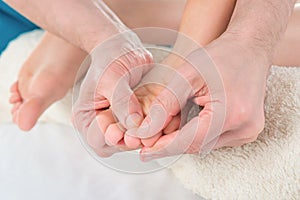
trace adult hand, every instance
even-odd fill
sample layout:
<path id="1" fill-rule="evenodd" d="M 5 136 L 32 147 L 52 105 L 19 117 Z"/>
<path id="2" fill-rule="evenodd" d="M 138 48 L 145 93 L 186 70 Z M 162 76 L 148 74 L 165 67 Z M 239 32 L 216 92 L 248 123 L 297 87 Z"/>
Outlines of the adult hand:
<path id="1" fill-rule="evenodd" d="M 167 88 L 156 98 L 150 107 L 149 113 L 152 113 L 146 117 L 137 132 L 137 136 L 149 137 L 155 134 L 164 128 L 169 120 L 178 114 L 181 109 L 186 103 L 189 98 L 193 98 L 194 102 L 203 108 L 198 115 L 191 120 L 181 129 L 169 134 L 163 136 L 151 147 L 144 147 L 141 152 L 141 159 L 146 161 L 157 158 L 185 153 L 197 153 L 226 146 L 238 146 L 255 140 L 264 127 L 264 113 L 263 106 L 267 74 L 270 63 L 270 59 L 259 49 L 251 49 L 247 47 L 251 46 L 247 39 L 240 40 L 229 33 L 224 35 L 212 43 L 203 50 L 199 50 L 194 52 L 187 57 L 187 62 L 177 69 L 177 74 L 169 84 Z M 199 66 L 198 70 L 188 63 Z M 188 89 L 190 85 L 192 89 Z"/>
<path id="2" fill-rule="evenodd" d="M 131 89 L 136 86 L 144 74 L 151 68 L 152 58 L 151 54 L 144 48 L 139 39 L 132 31 L 126 31 L 102 43 L 91 52 L 91 63 L 86 62 L 85 68 L 80 69 L 84 73 L 87 68 L 89 69 L 78 90 L 78 96 L 73 107 L 73 121 L 75 126 L 87 141 L 90 146 L 95 150 L 97 154 L 103 157 L 109 156 L 114 153 L 125 147 L 124 142 L 114 143 L 119 141 L 123 138 L 125 130 L 131 128 L 138 126 L 143 119 L 143 113 L 138 100 Z M 140 139 L 125 135 L 125 139 L 126 145 L 132 148 L 137 148 L 140 144 Z"/>
<path id="3" fill-rule="evenodd" d="M 208 150 L 225 146 L 235 146 L 250 142 L 256 139 L 259 132 L 263 129 L 264 119 L 263 104 L 267 74 L 276 45 L 279 41 L 286 29 L 287 24 L 296 0 L 273 0 L 257 1 L 245 0 L 236 2 L 235 10 L 225 33 L 219 38 L 205 48 L 212 61 L 216 64 L 216 68 L 223 82 L 223 86 L 214 83 L 210 73 L 205 73 L 205 69 L 214 66 L 206 57 L 193 52 L 188 60 L 193 63 L 206 66 L 206 68 L 202 67 L 204 81 L 195 75 L 197 71 L 189 69 L 182 69 L 177 72 L 182 76 L 181 80 L 188 80 L 193 89 L 192 91 L 185 91 L 180 82 L 185 83 L 177 78 L 168 87 L 173 93 L 167 91 L 162 93 L 153 104 L 152 111 L 153 115 L 148 115 L 136 135 L 151 135 L 163 128 L 165 122 L 177 112 L 181 109 L 181 104 L 186 102 L 186 99 L 195 96 L 195 103 L 204 107 L 198 117 L 194 118 L 187 124 L 182 129 L 161 137 L 152 148 L 143 148 L 141 155 L 142 159 L 147 160 L 155 158 L 183 153 L 196 153 L 204 149 Z M 159 115 L 166 117 L 161 122 L 153 120 Z M 224 116 L 224 123 L 222 127 L 223 119 Z"/>

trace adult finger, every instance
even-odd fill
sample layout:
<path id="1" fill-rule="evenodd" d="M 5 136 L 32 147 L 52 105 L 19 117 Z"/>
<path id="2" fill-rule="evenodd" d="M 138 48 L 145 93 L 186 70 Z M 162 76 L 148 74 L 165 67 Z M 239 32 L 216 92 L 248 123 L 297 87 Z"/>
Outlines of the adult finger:
<path id="1" fill-rule="evenodd" d="M 190 121 L 181 129 L 169 134 L 162 137 L 155 143 L 153 147 L 147 148 L 143 148 L 141 152 L 141 160 L 148 161 L 153 159 L 176 155 L 184 153 L 190 153 L 192 154 L 201 152 L 203 146 L 216 139 L 221 133 L 223 129 L 223 117 L 215 114 L 219 114 L 221 105 L 218 106 L 218 103 L 211 103 L 206 105 L 199 115 L 195 117 Z"/>
<path id="2" fill-rule="evenodd" d="M 118 152 L 118 148 L 108 146 L 105 141 L 105 135 L 104 135 L 106 131 L 111 124 L 115 123 L 114 118 L 110 109 L 108 109 L 98 113 L 88 128 L 86 138 L 88 144 L 95 150 L 98 155 L 102 157 L 106 157 L 110 156 L 114 153 Z"/>
<path id="3" fill-rule="evenodd" d="M 144 74 L 153 66 L 151 63 L 152 61 L 150 55 L 145 55 L 142 61 L 138 62 L 128 61 L 127 65 L 132 65 L 132 63 L 138 65 L 127 69 L 122 72 L 118 72 L 114 75 L 109 75 L 110 83 L 112 84 L 107 84 L 105 89 L 109 94 L 106 95 L 111 103 L 111 107 L 115 115 L 120 123 L 127 129 L 135 128 L 140 125 L 140 124 L 143 119 L 143 113 L 142 108 L 138 99 L 134 93 L 132 89 L 138 84 Z M 113 69 L 107 69 L 112 71 L 122 70 L 122 65 Z"/>
<path id="4" fill-rule="evenodd" d="M 111 109 L 112 109 L 115 116 L 122 125 L 127 129 L 136 128 L 134 127 L 140 126 L 139 125 L 143 119 L 143 114 L 142 109 L 137 97 L 136 96 L 129 85 L 128 80 L 127 82 L 124 78 L 120 78 L 123 79 L 118 82 L 117 86 L 112 89 L 114 91 L 112 95 L 111 101 Z"/>

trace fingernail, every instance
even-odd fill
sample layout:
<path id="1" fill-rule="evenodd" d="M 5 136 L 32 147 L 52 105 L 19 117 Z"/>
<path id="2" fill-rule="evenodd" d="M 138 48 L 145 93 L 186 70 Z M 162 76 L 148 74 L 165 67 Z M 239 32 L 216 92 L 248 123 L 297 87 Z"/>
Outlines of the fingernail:
<path id="1" fill-rule="evenodd" d="M 133 128 L 138 127 L 143 119 L 143 117 L 137 113 L 133 113 L 131 114 L 127 117 L 125 122 L 128 129 L 131 128 Z"/>
<path id="2" fill-rule="evenodd" d="M 105 139 L 105 143 L 109 146 L 113 146 L 113 145 L 106 137 Z"/>
<path id="3" fill-rule="evenodd" d="M 125 132 L 125 135 L 128 135 L 133 137 L 137 137 L 137 134 L 136 133 L 138 129 L 136 128 L 132 128 L 134 129 L 130 129 Z"/>
<path id="4" fill-rule="evenodd" d="M 149 133 L 150 126 L 148 122 L 143 122 L 143 123 L 137 130 L 137 134 L 139 137 L 143 137 L 143 136 L 147 135 L 148 131 Z"/>

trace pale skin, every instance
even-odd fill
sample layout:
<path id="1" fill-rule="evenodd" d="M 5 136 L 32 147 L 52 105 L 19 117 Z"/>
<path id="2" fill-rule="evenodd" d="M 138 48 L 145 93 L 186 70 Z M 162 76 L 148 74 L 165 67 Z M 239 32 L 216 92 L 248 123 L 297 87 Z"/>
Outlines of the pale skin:
<path id="1" fill-rule="evenodd" d="M 38 119 L 39 116 L 54 102 L 64 97 L 67 92 L 73 85 L 77 70 L 79 68 L 81 63 L 86 56 L 86 53 L 82 50 L 50 33 L 46 33 L 39 44 L 26 61 L 19 72 L 17 81 L 11 87 L 11 94 L 10 101 L 13 105 L 12 111 L 13 120 L 21 129 L 26 130 L 31 129 Z"/>
<path id="2" fill-rule="evenodd" d="M 151 21 L 149 16 L 144 16 L 146 7 L 146 12 L 151 13 L 155 10 L 163 8 L 167 3 L 163 1 L 157 4 L 151 3 L 152 7 L 151 6 L 149 10 L 149 2 L 147 5 L 137 5 L 137 8 L 133 8 L 132 10 L 125 12 L 122 5 L 118 2 L 114 1 L 109 1 L 107 2 L 112 8 L 112 9 L 117 11 L 121 19 L 125 20 L 125 24 L 132 26 L 129 28 L 136 28 L 148 26 L 155 26 L 174 29 L 178 29 L 180 22 L 181 12 L 179 11 L 184 9 L 184 2 L 178 1 L 178 4 L 168 5 L 171 9 L 170 9 L 169 13 L 163 15 L 167 18 L 164 20 L 157 20 L 164 16 L 161 16 L 156 19 L 151 14 Z M 221 30 L 225 29 L 232 11 L 226 7 L 211 11 L 211 8 L 213 4 L 208 1 L 203 1 L 202 3 L 203 5 L 202 12 L 205 17 L 211 17 L 212 21 L 217 23 L 209 23 L 211 27 L 207 27 L 207 23 L 204 17 L 200 18 L 204 20 L 199 22 L 204 28 L 199 32 L 203 41 L 203 45 L 209 42 L 212 38 L 216 37 L 221 34 Z M 68 50 L 69 52 L 73 51 L 81 55 L 78 58 L 78 64 L 83 60 L 84 51 L 79 49 L 75 49 L 75 45 L 73 49 L 69 48 Z M 25 127 L 24 128 L 23 123 L 28 124 L 25 120 L 20 120 L 19 124 L 23 129 L 27 130 L 31 128 L 32 124 L 31 122 L 29 126 Z M 46 32 L 45 39 L 41 42 L 46 46 L 51 41 L 47 41 L 47 38 L 51 38 L 51 34 Z M 56 45 L 58 50 L 63 40 L 61 40 L 56 43 L 52 42 L 52 45 Z M 32 57 L 36 57 L 35 52 L 40 52 L 40 46 L 36 48 L 38 49 L 33 53 Z M 220 12 L 218 11 L 222 10 L 223 15 L 214 15 L 215 12 Z M 13 111 L 18 110 L 20 103 L 19 101 Z M 72 37 L 67 37 L 71 41 L 75 41 L 72 43 L 78 44 Z M 143 6 L 144 9 L 142 13 L 140 8 L 138 10 L 138 6 Z M 60 69 L 58 65 L 54 65 L 58 68 L 51 68 L 58 71 Z M 134 20 L 137 19 L 136 14 L 141 16 L 137 18 L 141 20 L 137 22 Z M 208 34 L 207 28 L 212 30 L 212 34 Z M 15 99 L 21 99 L 19 98 L 13 98 L 11 103 L 15 103 Z M 131 13 L 131 18 L 129 18 L 127 13 Z M 138 1 L 134 2 L 131 2 L 134 6 Z M 224 15 L 228 15 L 224 17 L 225 20 L 221 20 Z M 75 67 L 73 71 L 77 71 L 78 68 Z M 85 48 L 86 52 L 91 48 Z M 53 88 L 56 88 L 55 84 L 53 82 Z M 227 1 L 224 1 L 224 5 L 226 5 Z M 134 13 L 134 11 L 138 11 L 139 13 Z M 46 72 L 45 74 L 39 76 L 46 76 Z M 225 22 L 221 24 L 219 21 Z M 55 40 L 54 36 L 51 40 Z M 49 57 L 49 49 L 47 54 Z M 51 22 L 49 27 L 52 27 Z M 105 27 L 105 24 L 100 25 Z M 26 70 L 26 63 L 24 67 Z M 125 4 L 128 2 L 124 2 L 124 6 Z M 177 19 L 174 22 L 174 18 Z M 41 19 L 37 19 L 38 22 Z M 31 58 L 27 59 L 31 61 Z M 49 65 L 53 65 L 51 62 Z M 39 72 L 42 73 L 39 68 Z M 31 74 L 37 74 L 36 72 Z M 13 96 L 17 96 L 15 93 Z M 50 103 L 46 104 L 50 106 Z M 222 25 L 220 28 L 220 24 Z M 61 58 L 61 62 L 63 62 Z M 14 114 L 17 112 L 13 112 Z"/>
<path id="3" fill-rule="evenodd" d="M 201 30 L 203 30 L 204 29 L 196 30 L 190 29 L 188 23 L 183 23 L 185 14 L 183 17 L 182 23 L 187 27 L 181 26 L 181 31 L 189 35 L 194 38 L 194 39 L 199 41 L 200 44 L 204 45 L 208 43 L 213 39 L 218 37 L 225 29 L 228 22 L 228 19 L 225 18 L 223 26 L 223 27 L 219 25 L 220 21 L 216 20 L 216 23 L 210 23 L 216 25 L 215 29 L 211 28 L 212 34 L 208 34 L 209 37 L 205 38 L 205 35 L 201 35 Z M 295 40 L 296 39 L 295 35 L 299 34 L 299 28 L 297 28 L 297 16 L 299 19 L 299 14 L 298 16 L 299 11 L 297 11 L 293 16 L 290 21 L 289 27 L 287 32 L 289 33 L 284 38 L 280 44 L 281 46 L 282 47 L 288 48 L 290 44 L 293 44 L 295 48 L 299 49 L 299 45 L 295 45 L 298 43 L 296 42 L 290 42 Z M 280 63 L 285 64 L 283 63 L 287 63 L 290 65 L 298 65 L 299 60 L 294 56 L 288 55 L 290 56 L 284 56 L 286 52 L 282 50 L 282 53 L 281 50 L 282 48 L 278 48 L 278 50 L 276 50 L 275 64 Z M 22 89 L 16 87 L 15 85 L 12 90 L 15 97 L 12 99 L 15 99 L 11 102 L 16 104 L 14 111 L 18 111 L 18 106 L 22 105 L 24 103 L 24 99 L 29 98 L 24 95 L 20 94 Z M 26 82 L 25 73 L 26 72 L 20 73 L 20 78 L 25 80 L 23 85 L 26 88 L 26 84 L 28 84 L 29 85 L 33 83 L 39 79 L 35 77 L 43 76 L 42 75 L 40 75 L 44 73 L 36 74 L 36 73 L 35 69 L 28 67 L 30 62 L 27 62 L 23 68 L 26 71 L 28 68 L 28 71 L 35 73 L 36 75 L 36 76 L 29 77 L 27 83 Z M 81 39 L 77 40 L 75 39 L 79 37 L 74 35 L 74 39 L 71 37 L 68 38 L 70 42 L 72 42 L 78 46 L 79 46 L 87 51 L 91 49 L 90 45 L 92 42 L 88 40 L 89 41 L 87 42 L 81 42 L 83 41 L 87 41 L 86 39 Z M 71 53 L 69 54 L 80 55 L 82 56 L 78 56 L 79 58 L 84 57 L 85 53 L 81 50 L 80 49 L 75 47 L 76 46 L 71 46 L 73 47 L 66 50 L 66 51 Z M 171 28 L 178 27 L 178 23 L 177 25 L 173 23 L 166 23 L 165 22 L 160 26 L 164 27 L 167 25 L 167 27 Z M 232 146 L 239 145 L 245 142 L 245 141 L 241 142 L 229 143 L 224 142 L 223 146 L 232 145 Z M 153 92 L 155 93 L 145 94 L 145 99 L 152 99 L 151 95 L 157 95 L 157 93 Z M 68 56 L 64 57 L 66 58 L 61 58 L 61 61 L 58 60 L 58 62 L 65 63 L 68 65 L 67 63 L 69 62 L 67 58 Z M 198 14 L 194 11 L 190 8 L 196 8 L 196 6 L 190 6 L 188 14 L 194 13 Z M 56 100 L 55 98 L 50 100 L 46 103 L 44 104 L 49 105 Z M 35 96 L 35 93 L 39 93 L 38 89 L 35 90 L 37 91 L 30 91 L 31 95 Z M 145 26 L 140 22 L 136 23 L 136 27 L 143 26 Z M 39 94 L 42 96 L 42 99 L 47 99 L 47 95 L 43 94 Z M 160 141 L 168 141 L 163 136 L 158 144 L 163 142 Z M 133 20 L 128 19 L 127 23 L 125 20 L 126 25 L 127 24 L 131 24 Z M 36 56 L 33 54 L 29 60 L 34 60 L 34 57 L 37 57 L 37 53 L 36 54 L 35 52 Z M 54 31 L 55 33 L 55 28 L 50 28 L 55 26 L 51 25 L 49 29 L 50 30 L 54 29 L 53 33 Z M 142 92 L 141 96 L 142 96 L 141 100 L 143 105 L 143 101 L 144 97 Z M 283 21 L 281 25 L 281 26 L 285 26 L 283 24 L 287 22 L 287 20 L 286 21 L 282 20 Z M 46 107 L 43 107 L 38 113 L 42 112 Z M 37 52 L 42 49 L 40 46 L 36 51 Z M 189 4 L 192 4 L 196 2 L 190 1 L 189 0 Z M 58 46 L 60 47 L 64 45 L 58 43 L 57 48 Z M 151 25 L 151 24 L 148 20 L 146 25 Z M 275 43 L 277 42 L 275 41 L 271 41 L 270 44 Z M 61 98 L 62 94 L 60 94 L 57 98 Z M 279 13 L 283 15 L 287 15 L 286 13 Z M 45 36 L 45 38 L 50 37 L 51 37 L 50 33 L 49 36 Z M 120 13 L 120 16 L 122 20 L 122 13 Z M 230 130 L 230 125 L 228 125 L 228 130 Z M 45 63 L 45 61 L 41 61 L 41 63 Z M 53 89 L 57 86 L 53 85 Z M 156 90 L 154 86 L 152 90 Z M 25 89 L 24 89 L 23 93 L 25 93 L 26 89 Z M 31 109 L 27 109 L 29 110 L 28 112 L 32 111 Z M 239 129 L 243 129 L 242 125 Z M 244 137 L 248 137 L 246 133 Z M 192 26 L 195 27 L 200 27 L 202 26 Z M 44 40 L 45 43 L 47 43 L 47 40 Z M 50 61 L 49 65 L 53 64 Z M 43 69 L 38 71 L 43 72 Z M 149 101 L 144 101 L 148 104 Z M 160 20 L 155 20 L 155 24 L 156 22 Z M 174 130 L 169 131 L 173 133 Z M 63 33 L 58 33 L 58 35 L 62 34 Z M 230 12 L 230 8 L 228 12 L 229 14 Z M 216 15 L 212 15 L 213 18 Z M 207 31 L 206 31 L 202 33 L 207 33 Z M 45 83 L 46 86 L 49 83 Z M 148 105 L 144 105 L 145 108 Z M 113 121 L 109 121 L 110 124 Z M 24 126 L 25 128 L 23 129 L 26 129 L 26 125 Z M 241 141 L 241 138 L 237 139 Z M 287 18 L 289 17 L 284 17 L 282 18 Z M 56 42 L 51 42 L 52 44 Z M 42 86 L 40 82 L 38 83 Z M 232 135 L 234 139 L 234 135 L 230 134 Z M 192 24 L 193 25 L 195 24 L 191 22 Z M 131 27 L 135 27 L 134 25 Z M 246 38 L 247 40 L 250 38 Z M 215 49 L 213 48 L 211 47 L 211 49 Z M 80 62 L 82 61 L 78 61 L 78 63 Z M 175 134 L 171 134 L 171 136 L 173 135 Z M 225 136 L 222 138 L 226 138 Z M 76 34 L 80 35 L 79 33 Z M 38 66 L 39 64 L 35 65 Z M 199 21 L 196 22 L 199 23 Z M 199 35 L 197 33 L 198 31 Z M 214 35 L 214 37 L 211 36 Z M 228 38 L 230 38 L 229 35 Z M 56 71 L 59 72 L 59 70 Z M 43 74 L 46 75 L 46 73 Z M 268 40 L 267 38 L 266 41 Z M 226 42 L 224 45 L 225 46 Z M 225 135 L 227 134 L 222 134 Z M 236 140 L 231 140 L 234 141 Z"/>
<path id="4" fill-rule="evenodd" d="M 254 141 L 263 129 L 264 125 L 264 116 L 263 105 L 267 73 L 272 61 L 276 47 L 285 32 L 295 1 L 238 1 L 231 21 L 227 29 L 224 34 L 205 48 L 208 53 L 215 63 L 222 77 L 226 98 L 226 105 L 222 99 L 209 100 L 210 95 L 205 84 L 201 78 L 196 78 L 195 74 L 188 74 L 187 79 L 192 81 L 193 89 L 203 94 L 194 102 L 204 107 L 197 117 L 193 119 L 181 129 L 172 133 L 159 138 L 159 140 L 150 148 L 143 148 L 141 158 L 146 161 L 162 157 L 174 155 L 182 153 L 199 153 L 207 146 L 212 149 L 211 145 L 212 141 L 215 149 L 226 146 L 237 146 Z M 219 108 L 223 107 L 226 111 L 226 117 L 221 132 L 208 133 L 210 127 L 206 125 L 211 123 L 214 116 L 218 116 L 218 110 L 212 109 L 212 106 Z M 174 113 L 174 107 L 167 106 L 175 101 L 173 95 L 159 95 L 158 99 L 166 113 Z M 193 138 L 191 145 L 186 149 L 175 150 L 172 144 L 177 144 L 176 140 L 187 138 Z M 206 134 L 216 134 L 212 140 L 205 141 Z M 222 88 L 215 88 L 217 91 L 210 91 L 218 95 Z M 153 126 L 154 122 L 150 122 L 149 127 Z M 196 133 L 194 130 L 196 126 Z"/>
<path id="5" fill-rule="evenodd" d="M 202 1 L 187 1 L 184 9 L 179 27 L 179 31 L 195 40 L 200 46 L 205 46 L 224 32 L 232 14 L 235 3 L 235 0 L 229 0 L 218 2 L 218 6 L 216 6 L 216 2 L 208 0 L 204 0 Z M 154 84 L 150 84 L 140 88 L 135 91 L 144 109 L 144 113 L 148 113 L 149 107 L 155 96 L 156 96 L 162 91 L 162 87 Z M 163 134 L 167 134 L 172 132 L 178 129 L 179 125 L 180 119 L 179 117 L 175 117 L 163 131 L 152 137 L 147 139 L 142 139 L 142 144 L 145 146 L 152 146 L 159 137 Z M 162 62 L 167 65 L 175 68 L 181 63 L 176 56 L 170 55 Z M 183 51 L 187 53 L 194 50 L 184 44 L 181 45 L 181 40 L 177 39 L 176 43 L 174 48 L 188 48 L 183 50 Z M 113 140 L 113 144 L 116 144 L 115 138 L 120 140 L 121 137 L 117 138 L 113 137 L 109 138 L 109 134 L 107 134 L 108 139 Z M 199 26 L 195 26 L 195 24 L 190 23 L 192 18 L 196 19 Z M 125 135 L 125 140 L 130 137 L 127 135 Z M 131 145 L 130 143 L 127 145 Z"/>
<path id="6" fill-rule="evenodd" d="M 209 43 L 213 39 L 220 35 L 225 29 L 231 15 L 234 6 L 233 1 L 224 1 L 224 6 L 219 7 L 219 9 L 211 10 L 214 4 L 209 1 L 203 1 L 201 7 L 201 18 L 203 21 L 198 22 L 203 25 L 199 27 L 199 32 L 202 45 Z M 110 145 L 112 144 L 116 144 L 121 141 L 124 136 L 124 133 L 119 131 L 116 124 L 109 126 L 111 122 L 106 125 L 105 121 L 101 124 L 106 131 L 107 139 Z M 174 21 L 175 14 L 177 15 L 176 18 L 180 19 L 180 16 L 178 16 L 178 10 L 179 6 L 174 3 L 174 9 L 170 11 L 170 15 L 164 15 L 167 16 L 172 16 L 172 19 L 167 19 L 168 23 L 153 24 L 163 20 L 157 20 L 152 18 L 149 25 L 152 26 L 156 25 L 157 26 L 167 28 L 177 28 L 179 25 L 179 21 Z M 143 105 L 143 107 L 145 110 L 150 103 L 149 99 L 154 98 L 156 94 L 154 93 L 145 93 L 142 87 L 137 92 L 139 98 Z M 131 148 L 137 148 L 140 144 L 139 140 L 128 136 L 125 136 L 125 143 Z M 30 128 L 34 123 L 29 123 L 24 120 L 20 120 L 16 123 L 18 123 L 20 127 L 26 130 Z M 20 100 L 16 105 L 13 111 L 14 116 L 22 114 L 24 106 L 22 106 L 19 110 Z M 175 123 L 171 123 L 169 127 L 165 129 L 164 134 L 175 130 L 179 126 Z M 152 144 L 159 138 L 157 136 L 151 139 L 144 140 L 144 145 L 150 146 Z M 143 27 L 147 24 L 139 24 L 137 22 L 133 28 Z M 128 16 L 123 15 L 123 11 L 120 11 L 121 18 L 125 18 Z M 211 20 L 209 24 L 207 24 L 206 20 L 209 15 Z M 155 90 L 160 91 L 160 89 L 153 86 L 152 91 Z M 155 9 L 162 8 L 162 4 L 161 6 L 154 6 Z M 189 10 L 190 3 L 184 10 Z M 46 38 L 51 36 L 48 32 L 45 37 Z M 230 7 L 226 6 L 227 3 L 231 3 Z M 132 20 L 128 19 L 128 23 L 125 24 L 131 23 Z M 209 34 L 209 29 L 211 29 L 213 33 Z M 213 14 L 217 12 L 222 14 L 218 15 Z M 110 114 L 112 121 L 113 119 L 112 114 Z M 53 88 L 57 87 L 53 83 Z M 186 11 L 184 15 L 189 14 Z M 181 2 L 179 5 L 184 6 Z M 142 15 L 139 19 L 143 19 Z M 47 104 L 49 106 L 52 101 Z M 43 106 L 42 110 L 46 109 Z M 44 76 L 47 76 L 46 72 Z M 27 112 L 30 109 L 26 109 Z M 82 50 L 80 53 L 83 54 Z M 25 103 L 25 108 L 27 107 Z M 135 19 L 136 17 L 131 18 Z M 110 3 L 114 3 L 113 1 Z M 149 12 L 153 12 L 152 10 Z"/>

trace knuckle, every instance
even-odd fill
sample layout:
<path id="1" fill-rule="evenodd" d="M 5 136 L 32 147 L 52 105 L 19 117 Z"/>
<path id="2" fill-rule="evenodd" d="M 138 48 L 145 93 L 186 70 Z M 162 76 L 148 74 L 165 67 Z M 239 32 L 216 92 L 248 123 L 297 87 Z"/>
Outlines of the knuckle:
<path id="1" fill-rule="evenodd" d="M 240 130 L 241 132 L 242 133 L 236 135 L 235 138 L 237 140 L 237 144 L 234 146 L 239 146 L 256 141 L 260 133 L 263 131 L 265 123 L 265 118 L 264 114 L 263 109 L 254 109 L 250 107 L 244 107 L 238 111 L 230 116 L 228 120 L 230 129 L 233 130 Z"/>
<path id="2" fill-rule="evenodd" d="M 235 112 L 232 117 L 234 121 L 238 122 L 238 121 L 242 123 L 247 123 L 251 118 L 251 110 L 246 106 L 240 106 L 238 110 L 236 111 Z"/>
<path id="3" fill-rule="evenodd" d="M 240 139 L 242 144 L 240 145 L 253 142 L 257 140 L 260 133 L 263 131 L 264 127 L 264 120 L 258 120 L 254 122 L 253 122 L 246 127 L 245 126 L 245 130 L 246 128 L 248 133 L 246 134 L 241 135 L 239 139 Z"/>
<path id="4" fill-rule="evenodd" d="M 235 129 L 242 125 L 243 124 L 247 121 L 248 121 L 248 112 L 244 107 L 238 106 L 237 109 L 230 109 L 228 113 L 227 111 L 227 120 L 226 118 L 227 123 L 226 123 L 228 127 L 227 129 Z"/>
<path id="5" fill-rule="evenodd" d="M 248 122 L 248 126 L 250 130 L 253 130 L 251 131 L 255 134 L 258 134 L 263 131 L 265 123 L 265 117 L 263 109 L 259 110 L 258 111 L 258 112 L 252 114 L 252 116 Z"/>
<path id="6" fill-rule="evenodd" d="M 249 143 L 253 142 L 257 140 L 259 134 L 258 133 L 254 133 L 253 131 L 253 133 L 248 135 L 248 137 L 242 140 L 243 142 L 243 144 Z"/>
<path id="7" fill-rule="evenodd" d="M 253 131 L 253 132 L 258 134 L 262 132 L 264 128 L 265 122 L 264 118 L 262 119 L 257 119 L 251 124 Z"/>
<path id="8" fill-rule="evenodd" d="M 263 130 L 264 129 L 264 125 L 265 121 L 264 116 L 259 116 L 261 117 L 256 117 L 255 120 L 251 121 L 251 123 L 249 123 L 248 130 L 251 132 L 247 135 L 249 136 L 246 138 L 246 142 L 248 143 L 256 141 L 259 135 Z"/>
<path id="9" fill-rule="evenodd" d="M 263 131 L 262 130 L 264 126 L 264 113 L 263 108 L 259 109 L 251 104 L 246 104 L 242 103 L 234 106 L 232 110 L 231 108 L 227 115 L 227 125 L 228 123 L 230 129 L 235 129 L 243 126 L 247 126 L 251 128 L 254 132 L 261 131 Z"/>

